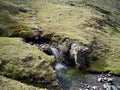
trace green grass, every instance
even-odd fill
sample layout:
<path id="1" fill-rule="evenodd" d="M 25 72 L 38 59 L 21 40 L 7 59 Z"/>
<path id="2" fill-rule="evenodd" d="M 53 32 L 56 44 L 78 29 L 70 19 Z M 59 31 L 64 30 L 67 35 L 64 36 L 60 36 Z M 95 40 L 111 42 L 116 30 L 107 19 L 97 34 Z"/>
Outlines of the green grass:
<path id="1" fill-rule="evenodd" d="M 10 2 L 2 1 L 0 1 L 0 36 L 7 36 L 18 37 L 27 38 L 31 38 L 35 37 L 37 33 L 31 30 L 32 29 L 26 26 L 22 23 L 20 23 L 17 19 L 17 14 L 18 16 L 21 12 L 21 14 L 24 13 L 19 11 L 21 7 L 22 8 L 24 9 L 26 7 L 19 6 L 14 4 Z"/>
<path id="2" fill-rule="evenodd" d="M 21 79 L 25 77 L 28 78 L 26 77 L 37 78 L 44 78 L 46 82 L 50 82 L 51 80 L 55 79 L 55 74 L 51 66 L 50 66 L 53 61 L 53 58 L 48 56 L 41 52 L 39 50 L 36 46 L 32 46 L 28 44 L 23 42 L 20 38 L 14 38 L 0 37 L 0 47 L 3 47 L 1 48 L 0 49 L 0 61 L 1 59 L 3 63 L 2 64 L 0 67 L 1 68 L 0 71 L 0 75 L 1 75 L 16 79 Z"/>
<path id="3" fill-rule="evenodd" d="M 47 89 L 42 89 L 34 87 L 29 85 L 30 86 L 27 85 L 14 80 L 1 76 L 0 77 L 0 89 L 3 90 L 9 90 L 7 89 L 12 90 L 45 90 Z"/>
<path id="4" fill-rule="evenodd" d="M 91 42 L 95 39 L 96 45 L 94 42 L 93 47 L 93 54 L 95 54 L 98 58 L 98 60 L 96 61 L 91 62 L 90 69 L 94 71 L 105 71 L 109 70 L 116 74 L 120 74 L 119 64 L 120 62 L 119 58 L 120 58 L 119 54 L 120 52 L 120 39 L 119 41 L 120 35 L 120 26 L 119 21 L 120 23 L 119 17 L 120 19 L 119 8 L 119 0 L 110 0 L 112 1 L 106 0 L 71 0 L 72 2 L 61 0 L 59 2 L 55 2 L 55 0 L 45 0 L 43 1 L 37 0 L 34 2 L 27 2 L 21 3 L 24 1 L 19 2 L 14 0 L 11 1 L 18 4 L 22 4 L 23 7 L 27 7 L 30 11 L 27 13 L 20 13 L 15 16 L 15 18 L 20 24 L 24 25 L 29 28 L 36 27 L 41 27 L 44 35 L 47 34 L 47 35 L 52 33 L 53 35 L 53 39 L 57 41 L 58 42 L 60 41 L 58 37 L 71 39 L 71 40 L 79 42 L 83 44 L 91 45 Z M 74 3 L 75 5 L 76 6 L 71 6 L 67 3 Z M 23 4 L 26 3 L 25 5 Z"/>
<path id="5" fill-rule="evenodd" d="M 117 25 L 114 24 L 115 21 L 111 19 L 111 20 L 109 23 L 103 16 L 102 17 L 103 13 L 99 11 L 94 7 L 87 6 L 83 4 L 84 5 L 78 5 L 78 7 L 71 6 L 63 4 L 55 3 L 57 4 L 50 3 L 46 3 L 47 1 L 45 2 L 31 2 L 31 5 L 33 10 L 37 10 L 38 12 L 36 15 L 36 21 L 38 26 L 43 28 L 44 35 L 45 34 L 54 33 L 54 37 L 58 37 L 57 36 L 64 38 L 68 38 L 74 41 L 81 42 L 79 43 L 90 45 L 91 43 L 91 41 L 95 40 L 92 38 L 96 37 L 96 41 L 95 39 L 96 44 L 93 45 L 93 54 L 97 54 L 96 55 L 98 58 L 98 60 L 93 62 L 91 62 L 90 69 L 94 71 L 108 71 L 108 70 L 116 74 L 120 74 L 120 65 L 119 67 L 120 59 L 119 61 L 120 55 L 119 57 L 120 49 L 120 42 L 119 37 L 120 39 L 120 32 L 119 34 L 120 28 L 119 29 L 119 24 L 116 20 Z M 105 4 L 106 3 L 103 8 L 101 5 L 102 3 L 102 1 L 100 1 L 101 3 L 91 2 L 90 1 L 85 3 L 93 4 L 100 8 L 104 10 L 107 10 L 111 12 L 110 16 L 115 15 L 117 14 L 115 13 L 113 14 L 111 10 L 111 3 L 109 3 L 108 5 L 106 0 Z M 115 11 L 117 10 L 114 6 L 113 11 L 113 12 L 117 12 Z M 60 41 L 57 38 L 58 42 Z M 114 26 L 110 25 L 113 24 Z M 109 8 L 110 6 L 110 10 Z"/>

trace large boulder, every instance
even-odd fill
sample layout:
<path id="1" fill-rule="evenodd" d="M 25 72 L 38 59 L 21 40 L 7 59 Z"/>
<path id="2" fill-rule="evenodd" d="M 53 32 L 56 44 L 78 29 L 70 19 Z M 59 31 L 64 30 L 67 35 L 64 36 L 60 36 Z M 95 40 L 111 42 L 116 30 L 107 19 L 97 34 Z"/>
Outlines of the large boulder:
<path id="1" fill-rule="evenodd" d="M 71 45 L 70 54 L 71 60 L 74 60 L 76 67 L 77 68 L 81 68 L 82 69 L 87 67 L 88 65 L 88 58 L 87 57 L 90 51 L 90 49 L 86 46 L 81 45 L 76 43 L 75 43 Z"/>

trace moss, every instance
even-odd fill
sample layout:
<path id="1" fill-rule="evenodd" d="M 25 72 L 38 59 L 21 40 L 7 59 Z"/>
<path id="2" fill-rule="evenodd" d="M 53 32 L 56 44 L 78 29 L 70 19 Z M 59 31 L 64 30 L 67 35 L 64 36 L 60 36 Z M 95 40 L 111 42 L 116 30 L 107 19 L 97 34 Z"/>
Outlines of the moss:
<path id="1" fill-rule="evenodd" d="M 54 71 L 51 66 L 52 62 L 54 61 L 53 58 L 46 55 L 40 51 L 39 51 L 37 47 L 33 46 L 30 45 L 25 43 L 19 38 L 10 38 L 0 37 L 0 47 L 3 47 L 1 48 L 0 49 L 0 59 L 1 59 L 3 63 L 1 67 L 0 74 L 1 75 L 16 79 L 21 79 L 25 77 L 28 78 L 38 79 L 43 78 L 46 82 L 50 82 L 51 80 L 55 79 L 55 75 L 56 76 Z"/>
<path id="2" fill-rule="evenodd" d="M 32 29 L 19 22 L 18 21 L 16 17 L 16 16 L 20 14 L 20 13 L 19 9 L 24 7 L 20 7 L 16 5 L 11 3 L 12 2 L 0 1 L 0 36 L 5 36 L 16 37 L 29 38 L 33 38 L 35 37 L 37 33 L 34 31 L 32 31 Z"/>
<path id="3" fill-rule="evenodd" d="M 43 34 L 47 34 L 46 36 L 50 34 L 53 34 L 53 41 L 58 42 L 62 39 L 67 38 L 71 39 L 72 41 L 76 41 L 88 46 L 92 45 L 93 54 L 98 57 L 98 60 L 94 62 L 91 62 L 90 69 L 94 71 L 105 71 L 109 70 L 115 73 L 119 74 L 119 67 L 118 62 L 119 64 L 120 43 L 119 45 L 120 39 L 119 41 L 120 36 L 119 19 L 120 16 L 118 12 L 119 12 L 119 0 L 111 0 L 113 1 L 105 0 L 107 1 L 101 0 L 71 0 L 71 2 L 62 0 L 59 0 L 59 2 L 55 2 L 55 0 L 33 1 L 35 2 L 29 1 L 19 1 L 11 0 L 14 3 L 21 4 L 21 2 L 24 7 L 29 7 L 30 10 L 29 13 L 19 13 L 19 15 L 16 15 L 15 18 L 19 23 L 27 27 L 27 28 L 31 28 L 36 26 L 42 28 L 41 31 L 43 31 Z M 32 33 L 34 37 L 34 31 L 20 29 L 20 34 L 24 36 L 28 36 Z M 6 25 L 1 24 L 2 28 L 6 27 Z M 74 6 L 72 6 L 68 3 L 74 3 Z M 90 43 L 94 41 L 95 40 L 93 39 L 96 38 L 95 43 Z M 11 1 L 9 0 L 7 0 L 7 1 Z M 13 27 L 12 30 L 14 30 Z M 19 34 L 15 35 L 16 36 Z"/>
<path id="4" fill-rule="evenodd" d="M 114 73 L 120 74 L 119 64 L 120 43 L 119 45 L 120 39 L 119 41 L 120 36 L 119 31 L 119 24 L 116 20 L 118 19 L 115 19 L 114 15 L 118 17 L 115 18 L 119 17 L 119 14 L 113 13 L 118 11 L 117 7 L 114 6 L 112 9 L 111 6 L 112 3 L 107 1 L 105 3 L 102 7 L 103 1 L 101 0 L 99 4 L 98 0 L 95 0 L 94 2 L 86 0 L 85 3 L 81 4 L 77 4 L 83 0 L 75 0 L 77 1 L 75 6 L 66 5 L 64 1 L 61 1 L 64 3 L 60 4 L 60 2 L 52 3 L 45 3 L 49 0 L 46 0 L 46 2 L 31 2 L 30 4 L 33 10 L 38 10 L 38 13 L 36 13 L 37 18 L 39 21 L 38 27 L 39 26 L 43 28 L 43 32 L 47 34 L 51 33 L 55 34 L 53 35 L 53 39 L 55 42 L 59 41 L 64 38 L 68 38 L 72 40 L 72 41 L 76 41 L 86 45 L 92 45 L 93 54 L 99 59 L 96 61 L 91 62 L 90 69 L 93 71 L 111 71 Z M 93 39 L 96 38 L 95 42 L 93 43 L 91 43 L 95 40 Z M 108 13 L 110 14 L 105 13 L 106 11 L 111 13 Z M 116 3 L 117 1 L 113 2 Z M 116 24 L 113 23 L 115 22 Z M 110 6 L 110 10 L 109 8 Z M 105 16 L 106 14 L 106 18 Z"/>
<path id="5" fill-rule="evenodd" d="M 0 76 L 0 89 L 3 90 L 8 90 L 6 89 L 13 90 L 45 90 L 47 89 L 42 89 L 38 88 L 28 85 L 24 84 L 14 80 L 7 78 L 6 78 L 2 76 Z"/>

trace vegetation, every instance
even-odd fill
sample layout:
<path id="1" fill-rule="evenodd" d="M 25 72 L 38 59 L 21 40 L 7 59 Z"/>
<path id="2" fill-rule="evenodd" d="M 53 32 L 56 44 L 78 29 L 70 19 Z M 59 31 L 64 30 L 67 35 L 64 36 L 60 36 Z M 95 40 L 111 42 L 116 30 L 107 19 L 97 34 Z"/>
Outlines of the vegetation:
<path id="1" fill-rule="evenodd" d="M 0 76 L 0 89 L 3 90 L 7 90 L 9 87 L 9 90 L 47 90 L 45 89 L 41 89 L 31 86 L 29 86 L 27 85 L 14 80 L 6 78 L 7 77 Z"/>
<path id="2" fill-rule="evenodd" d="M 0 1 L 0 36 L 6 36 L 15 37 L 30 38 L 34 38 L 37 34 L 36 32 L 32 31 L 32 29 L 19 22 L 18 21 L 16 17 L 18 15 L 21 13 L 24 13 L 28 11 L 24 8 L 14 4 L 10 2 L 9 3 L 5 1 Z"/>
<path id="3" fill-rule="evenodd" d="M 30 2 L 30 4 L 34 12 L 36 9 L 36 21 L 37 25 L 43 29 L 44 34 L 47 34 L 54 33 L 53 40 L 60 41 L 59 39 L 64 38 L 68 38 L 74 41 L 80 42 L 81 43 L 85 45 L 92 46 L 93 54 L 99 59 L 96 61 L 91 61 L 90 70 L 95 71 L 111 71 L 111 72 L 116 74 L 120 74 L 119 58 L 120 48 L 119 49 L 120 43 L 119 45 L 120 39 L 119 41 L 120 35 L 119 16 L 120 16 L 119 11 L 119 7 L 117 3 L 119 3 L 119 1 L 112 1 L 110 2 L 107 0 L 104 2 L 101 0 L 100 1 L 96 0 L 74 0 L 70 2 L 68 1 L 62 1 L 54 3 L 54 2 L 46 0 L 46 2 L 38 1 L 34 2 Z M 61 37 L 62 38 L 57 38 L 57 37 Z M 112 5 L 113 3 L 113 7 Z"/>
<path id="4" fill-rule="evenodd" d="M 37 47 L 33 46 L 30 45 L 23 42 L 22 39 L 18 38 L 14 38 L 0 37 L 0 47 L 3 47 L 1 48 L 0 49 L 0 59 L 2 63 L 0 66 L 0 75 L 15 79 L 28 80 L 30 82 L 32 78 L 32 80 L 36 80 L 40 82 L 44 81 L 46 82 L 50 82 L 50 81 L 55 79 L 55 73 L 52 68 L 51 65 L 53 61 L 53 58 L 46 55 L 42 52 L 39 51 Z"/>
<path id="5" fill-rule="evenodd" d="M 0 66 L 0 73 L 2 81 L 5 77 L 11 78 L 16 80 L 30 77 L 34 79 L 39 78 L 41 81 L 41 77 L 44 81 L 49 82 L 55 78 L 55 74 L 53 69 L 52 69 L 51 65 L 55 60 L 51 57 L 47 56 L 36 47 L 25 43 L 19 38 L 14 37 L 30 38 L 34 38 L 38 36 L 42 33 L 42 36 L 47 35 L 51 35 L 51 39 L 55 42 L 60 43 L 61 39 L 65 39 L 67 38 L 72 41 L 76 41 L 84 45 L 90 46 L 92 50 L 91 54 L 98 58 L 94 59 L 96 60 L 91 60 L 89 70 L 92 71 L 111 71 L 112 73 L 120 75 L 120 39 L 119 41 L 120 35 L 120 6 L 119 8 L 120 0 L 4 0 L 6 1 L 0 0 L 0 56 L 0 60 L 3 62 Z M 5 78 L 5 80 L 9 80 L 7 79 Z"/>

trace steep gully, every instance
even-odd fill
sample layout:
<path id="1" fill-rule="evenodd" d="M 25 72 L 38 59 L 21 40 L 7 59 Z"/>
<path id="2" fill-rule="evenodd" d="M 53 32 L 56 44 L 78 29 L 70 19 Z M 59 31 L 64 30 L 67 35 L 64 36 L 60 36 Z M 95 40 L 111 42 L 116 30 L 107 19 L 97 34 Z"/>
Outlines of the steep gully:
<path id="1" fill-rule="evenodd" d="M 42 51 L 47 54 L 51 56 L 54 56 L 55 60 L 55 63 L 53 67 L 57 74 L 57 78 L 59 82 L 62 86 L 63 90 L 120 90 L 120 78 L 111 74 L 110 72 L 104 73 L 103 72 L 99 73 L 93 73 L 87 72 L 87 68 L 89 67 L 89 61 L 92 56 L 90 56 L 90 52 L 91 54 L 92 52 L 89 46 L 82 45 L 76 42 L 73 42 L 68 39 L 64 40 L 63 43 L 65 44 L 64 49 L 62 46 L 63 44 L 56 43 L 56 45 L 53 41 L 53 43 L 48 43 L 51 42 L 52 42 L 50 38 L 53 38 L 51 37 L 41 36 L 38 38 L 33 39 L 26 41 L 29 43 L 36 46 Z M 32 40 L 34 41 L 31 41 Z"/>
<path id="2" fill-rule="evenodd" d="M 89 67 L 89 63 L 91 59 L 95 59 L 96 57 L 90 55 L 92 52 L 91 48 L 87 46 L 79 44 L 79 43 L 72 41 L 68 39 L 62 41 L 61 40 L 62 44 L 58 42 L 59 43 L 55 43 L 51 41 L 52 36 L 42 36 L 42 34 L 36 37 L 31 39 L 25 40 L 26 42 L 36 46 L 42 51 L 47 54 L 51 56 L 51 55 L 54 56 L 55 60 L 55 63 L 53 67 L 55 70 L 57 74 L 57 77 L 59 81 L 62 86 L 63 90 L 120 90 L 120 78 L 111 74 L 112 73 L 91 73 L 86 71 L 86 67 L 87 69 Z M 33 27 L 33 29 L 38 31 L 38 32 L 42 33 L 35 23 L 35 17 L 33 17 L 33 23 L 32 21 Z M 65 44 L 65 46 L 62 45 Z M 53 43 L 50 43 L 51 42 Z"/>

